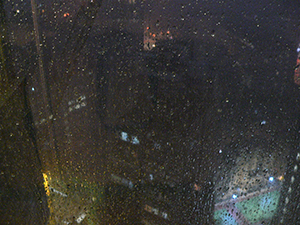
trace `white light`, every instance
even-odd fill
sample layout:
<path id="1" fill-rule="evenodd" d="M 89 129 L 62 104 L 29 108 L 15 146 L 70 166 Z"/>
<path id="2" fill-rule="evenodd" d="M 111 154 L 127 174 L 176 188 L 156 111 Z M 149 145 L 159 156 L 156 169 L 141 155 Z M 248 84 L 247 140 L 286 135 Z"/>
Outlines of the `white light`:
<path id="1" fill-rule="evenodd" d="M 35 91 L 35 88 L 33 86 L 31 90 L 34 91 Z"/>
<path id="2" fill-rule="evenodd" d="M 233 194 L 232 197 L 234 199 L 236 199 L 238 196 L 235 194 Z"/>
<path id="3" fill-rule="evenodd" d="M 125 141 L 128 141 L 128 134 L 125 132 L 121 132 L 121 139 Z"/>
<path id="4" fill-rule="evenodd" d="M 153 175 L 152 174 L 148 175 L 150 176 L 150 180 L 153 180 Z"/>
<path id="5" fill-rule="evenodd" d="M 219 151 L 220 155 L 222 152 L 221 148 Z"/>
<path id="6" fill-rule="evenodd" d="M 267 124 L 266 123 L 266 121 L 264 119 L 261 123 L 261 125 Z"/>
<path id="7" fill-rule="evenodd" d="M 300 47 L 298 47 L 297 50 L 297 52 L 300 52 Z"/>
<path id="8" fill-rule="evenodd" d="M 77 223 L 81 223 L 84 219 L 86 216 L 85 212 L 84 214 L 83 212 L 76 220 Z"/>
<path id="9" fill-rule="evenodd" d="M 272 182 L 274 181 L 274 177 L 270 176 L 272 177 L 269 177 L 269 181 Z"/>
<path id="10" fill-rule="evenodd" d="M 132 144 L 139 144 L 140 143 L 137 137 L 138 136 L 133 136 L 132 139 Z"/>
<path id="11" fill-rule="evenodd" d="M 285 204 L 288 204 L 289 200 L 289 198 L 287 196 L 285 199 Z"/>
<path id="12" fill-rule="evenodd" d="M 300 157 L 300 153 L 297 153 L 296 160 L 299 161 Z"/>
<path id="13" fill-rule="evenodd" d="M 293 175 L 291 178 L 291 182 L 292 184 L 295 180 L 295 177 Z"/>
<path id="14" fill-rule="evenodd" d="M 162 217 L 165 219 L 169 218 L 168 217 L 167 213 L 163 212 L 162 213 Z"/>

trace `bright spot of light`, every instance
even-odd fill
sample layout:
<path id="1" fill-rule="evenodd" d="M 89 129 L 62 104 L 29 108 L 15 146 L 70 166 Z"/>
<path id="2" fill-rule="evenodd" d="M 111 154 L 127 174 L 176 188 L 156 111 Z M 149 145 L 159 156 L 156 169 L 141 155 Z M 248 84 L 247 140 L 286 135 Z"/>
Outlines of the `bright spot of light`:
<path id="1" fill-rule="evenodd" d="M 274 181 L 274 177 L 270 176 L 272 177 L 269 177 L 269 181 L 272 182 Z"/>
<path id="2" fill-rule="evenodd" d="M 35 91 L 35 88 L 33 87 L 30 89 L 33 91 Z"/>
<path id="3" fill-rule="evenodd" d="M 234 199 L 236 199 L 238 196 L 235 194 L 233 194 L 232 197 Z"/>
<path id="4" fill-rule="evenodd" d="M 266 123 L 266 121 L 264 119 L 262 122 L 261 120 L 261 125 L 267 124 Z"/>
<path id="5" fill-rule="evenodd" d="M 132 139 L 132 144 L 139 144 L 140 142 L 137 137 L 138 136 L 133 136 Z"/>
<path id="6" fill-rule="evenodd" d="M 291 183 L 293 183 L 295 179 L 295 177 L 293 175 L 291 178 Z"/>
<path id="7" fill-rule="evenodd" d="M 125 141 L 128 141 L 129 137 L 128 139 L 128 134 L 125 132 L 121 132 L 121 139 Z"/>
<path id="8" fill-rule="evenodd" d="M 281 181 L 285 178 L 283 176 L 279 176 L 278 179 L 279 180 Z"/>
<path id="9" fill-rule="evenodd" d="M 150 176 L 150 180 L 153 180 L 153 175 L 152 174 L 148 175 Z"/>
<path id="10" fill-rule="evenodd" d="M 297 172 L 298 168 L 298 166 L 296 164 L 294 167 L 294 172 Z"/>
<path id="11" fill-rule="evenodd" d="M 48 181 L 48 177 L 46 173 L 43 173 L 44 183 L 44 187 L 46 192 L 46 196 L 47 194 L 49 197 L 50 193 Z"/>
<path id="12" fill-rule="evenodd" d="M 84 219 L 86 216 L 85 212 L 84 214 L 83 212 L 76 220 L 77 223 L 81 223 Z"/>
<path id="13" fill-rule="evenodd" d="M 222 152 L 221 148 L 219 151 L 220 155 Z"/>

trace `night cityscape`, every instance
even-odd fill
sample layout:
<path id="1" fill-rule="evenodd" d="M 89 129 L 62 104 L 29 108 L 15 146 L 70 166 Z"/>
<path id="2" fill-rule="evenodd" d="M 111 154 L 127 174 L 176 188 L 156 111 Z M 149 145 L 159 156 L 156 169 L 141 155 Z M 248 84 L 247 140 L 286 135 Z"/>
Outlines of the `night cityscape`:
<path id="1" fill-rule="evenodd" d="M 169 225 L 180 224 L 219 225 L 300 224 L 300 177 L 298 169 L 300 165 L 299 125 L 300 105 L 300 26 L 299 19 L 300 5 L 295 1 L 266 0 L 262 1 L 182 0 L 114 0 L 36 1 L 11 0 L 0 2 L 1 29 L 0 56 L 1 81 L 0 116 L 0 224 L 67 224 L 106 225 L 110 224 Z"/>

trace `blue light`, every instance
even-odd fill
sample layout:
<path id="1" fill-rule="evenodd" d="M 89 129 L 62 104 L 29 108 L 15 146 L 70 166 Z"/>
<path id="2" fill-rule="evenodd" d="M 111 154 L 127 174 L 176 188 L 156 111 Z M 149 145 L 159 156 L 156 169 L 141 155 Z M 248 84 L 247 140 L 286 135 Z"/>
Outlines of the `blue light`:
<path id="1" fill-rule="evenodd" d="M 269 181 L 272 182 L 274 181 L 274 177 L 270 176 L 272 177 L 269 177 Z"/>
<path id="2" fill-rule="evenodd" d="M 235 194 L 233 194 L 232 197 L 234 199 L 236 199 L 238 196 Z"/>

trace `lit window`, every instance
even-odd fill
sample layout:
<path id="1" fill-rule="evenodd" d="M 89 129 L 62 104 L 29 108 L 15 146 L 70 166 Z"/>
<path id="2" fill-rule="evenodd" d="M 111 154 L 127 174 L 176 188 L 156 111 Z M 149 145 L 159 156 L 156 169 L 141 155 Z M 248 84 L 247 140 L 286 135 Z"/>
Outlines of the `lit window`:
<path id="1" fill-rule="evenodd" d="M 132 144 L 139 144 L 140 143 L 137 137 L 138 136 L 133 136 L 132 139 Z"/>
<path id="2" fill-rule="evenodd" d="M 261 125 L 265 125 L 266 123 L 266 121 L 264 119 L 262 122 L 261 120 Z"/>
<path id="3" fill-rule="evenodd" d="M 125 141 L 128 141 L 128 133 L 124 132 L 121 132 L 121 139 Z"/>
<path id="4" fill-rule="evenodd" d="M 168 217 L 167 213 L 163 212 L 162 215 L 163 218 L 165 219 L 169 218 Z"/>
<path id="5" fill-rule="evenodd" d="M 148 175 L 150 176 L 150 180 L 154 180 L 152 179 L 154 178 L 152 174 Z"/>

